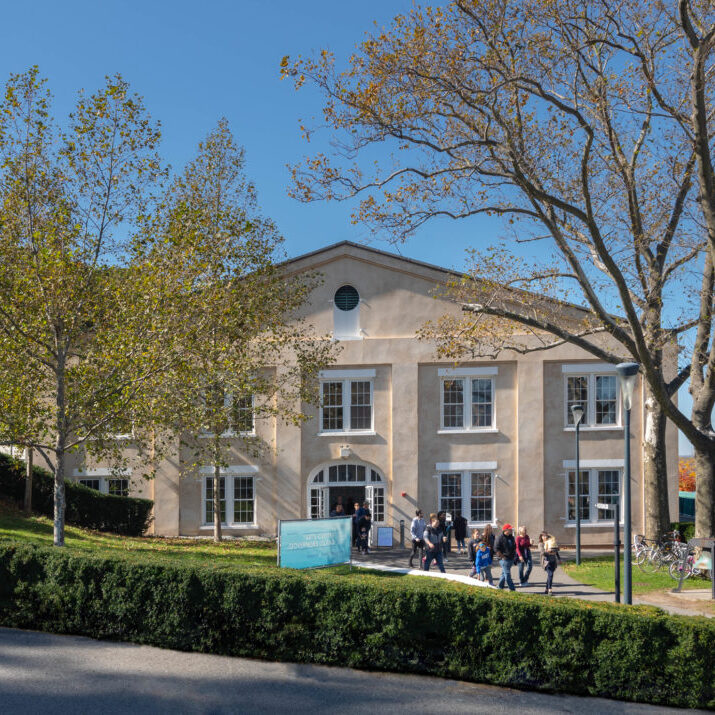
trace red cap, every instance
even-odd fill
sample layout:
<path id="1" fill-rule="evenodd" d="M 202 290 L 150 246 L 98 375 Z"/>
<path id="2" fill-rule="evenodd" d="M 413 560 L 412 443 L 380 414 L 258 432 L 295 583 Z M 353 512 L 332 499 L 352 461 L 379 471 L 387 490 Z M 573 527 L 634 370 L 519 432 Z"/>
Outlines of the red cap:
<path id="1" fill-rule="evenodd" d="M 508 523 L 507 523 L 503 525 L 502 530 L 504 531 L 513 529 L 512 528 L 512 526 Z"/>

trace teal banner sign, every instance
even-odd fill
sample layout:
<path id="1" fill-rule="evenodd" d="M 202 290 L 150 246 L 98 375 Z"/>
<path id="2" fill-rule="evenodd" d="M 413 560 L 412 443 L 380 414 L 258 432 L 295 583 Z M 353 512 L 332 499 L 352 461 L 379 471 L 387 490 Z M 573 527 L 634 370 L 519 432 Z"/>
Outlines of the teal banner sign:
<path id="1" fill-rule="evenodd" d="M 278 563 L 280 567 L 299 569 L 322 567 L 351 562 L 352 520 L 350 516 L 324 519 L 311 519 L 279 522 Z"/>

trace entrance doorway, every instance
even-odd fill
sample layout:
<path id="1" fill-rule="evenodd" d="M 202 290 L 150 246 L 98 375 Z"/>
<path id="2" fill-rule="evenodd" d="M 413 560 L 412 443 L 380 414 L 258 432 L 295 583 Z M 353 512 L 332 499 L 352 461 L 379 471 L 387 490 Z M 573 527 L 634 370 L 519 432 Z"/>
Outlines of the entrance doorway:
<path id="1" fill-rule="evenodd" d="M 328 486 L 328 506 L 329 512 L 333 511 L 338 503 L 342 503 L 345 514 L 350 515 L 354 514 L 354 505 L 356 502 L 361 505 L 365 502 L 365 486 Z"/>
<path id="2" fill-rule="evenodd" d="M 371 465 L 353 462 L 333 462 L 315 469 L 308 478 L 308 514 L 310 518 L 327 518 L 340 498 L 347 514 L 352 514 L 355 502 L 362 504 L 368 502 L 372 517 L 371 541 L 377 539 L 377 525 L 384 525 L 386 517 L 386 483 L 381 473 Z"/>

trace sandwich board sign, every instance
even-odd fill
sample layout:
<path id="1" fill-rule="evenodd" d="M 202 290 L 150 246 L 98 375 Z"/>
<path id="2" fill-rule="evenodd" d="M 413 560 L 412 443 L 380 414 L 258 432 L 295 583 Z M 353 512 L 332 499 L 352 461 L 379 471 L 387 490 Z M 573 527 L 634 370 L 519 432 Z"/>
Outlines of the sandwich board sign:
<path id="1" fill-rule="evenodd" d="M 346 516 L 320 519 L 285 520 L 279 521 L 278 540 L 278 566 L 297 569 L 316 568 L 351 562 L 352 530 L 352 517 Z"/>

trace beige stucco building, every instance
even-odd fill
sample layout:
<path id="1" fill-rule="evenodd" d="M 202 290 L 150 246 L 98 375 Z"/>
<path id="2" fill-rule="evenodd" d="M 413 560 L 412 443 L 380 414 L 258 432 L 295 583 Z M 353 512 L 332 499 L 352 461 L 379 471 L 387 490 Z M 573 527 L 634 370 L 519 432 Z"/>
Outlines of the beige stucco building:
<path id="1" fill-rule="evenodd" d="M 456 365 L 436 359 L 434 345 L 415 335 L 424 322 L 459 308 L 434 296 L 435 289 L 455 275 L 451 271 L 346 241 L 294 259 L 285 265 L 287 272 L 319 271 L 323 278 L 304 314 L 319 334 L 330 334 L 342 345 L 335 366 L 321 374 L 322 408 L 307 408 L 311 418 L 301 426 L 286 425 L 275 420 L 255 420 L 254 431 L 270 447 L 260 459 L 247 456 L 238 437 L 224 478 L 225 534 L 276 534 L 278 520 L 327 516 L 335 503 L 370 500 L 376 524 L 393 527 L 396 543 L 402 519 L 407 533 L 416 508 L 462 513 L 472 525 L 502 522 L 527 526 L 533 536 L 545 528 L 565 544 L 574 542 L 575 498 L 574 427 L 570 423 L 570 406 L 579 401 L 586 411 L 581 430 L 582 507 L 582 543 L 609 544 L 614 526 L 608 512 L 597 510 L 596 503 L 609 501 L 617 492 L 623 469 L 623 436 L 620 399 L 614 368 L 569 345 L 527 354 L 502 354 L 500 358 Z M 119 479 L 106 468 L 85 463 L 80 455 L 70 469 L 71 477 L 106 491 L 128 491 L 155 500 L 154 532 L 163 536 L 211 534 L 211 468 L 210 464 L 181 477 L 183 455 L 178 447 L 160 464 L 155 480 Z M 636 388 L 632 418 L 632 481 L 634 534 L 642 530 L 643 514 L 641 449 L 643 412 L 640 384 Z M 667 440 L 671 512 L 677 514 L 677 433 L 669 424 Z"/>

